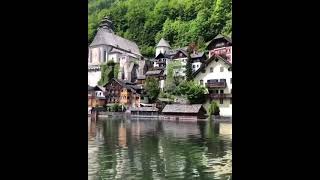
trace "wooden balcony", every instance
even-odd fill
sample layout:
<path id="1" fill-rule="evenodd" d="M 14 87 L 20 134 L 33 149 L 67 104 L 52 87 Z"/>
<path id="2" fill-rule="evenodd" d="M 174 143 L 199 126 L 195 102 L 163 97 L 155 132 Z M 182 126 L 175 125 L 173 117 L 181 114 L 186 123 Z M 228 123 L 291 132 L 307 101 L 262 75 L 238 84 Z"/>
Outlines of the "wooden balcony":
<path id="1" fill-rule="evenodd" d="M 209 82 L 204 84 L 207 86 L 205 87 L 210 88 L 225 88 L 226 86 L 226 82 Z"/>
<path id="2" fill-rule="evenodd" d="M 214 99 L 223 99 L 232 98 L 232 94 L 209 94 L 209 96 L 208 94 L 209 98 Z"/>

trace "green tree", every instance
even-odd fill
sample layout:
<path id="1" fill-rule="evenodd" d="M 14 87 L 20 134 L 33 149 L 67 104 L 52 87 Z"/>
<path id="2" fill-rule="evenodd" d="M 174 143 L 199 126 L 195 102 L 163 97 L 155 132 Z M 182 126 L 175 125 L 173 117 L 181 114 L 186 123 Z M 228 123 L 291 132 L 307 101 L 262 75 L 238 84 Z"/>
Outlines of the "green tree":
<path id="1" fill-rule="evenodd" d="M 217 102 L 213 101 L 212 101 L 209 107 L 208 111 L 210 116 L 213 115 L 219 115 L 220 114 L 220 110 L 218 105 Z"/>
<path id="2" fill-rule="evenodd" d="M 145 89 L 146 93 L 149 98 L 150 101 L 153 102 L 157 99 L 160 92 L 159 82 L 158 79 L 157 79 L 153 77 L 147 77 L 146 80 L 145 85 Z"/>
<path id="3" fill-rule="evenodd" d="M 165 91 L 171 94 L 174 93 L 174 92 L 176 88 L 179 83 L 177 79 L 175 78 L 174 73 L 176 69 L 180 69 L 182 66 L 181 62 L 179 61 L 172 61 L 167 64 L 166 69 L 167 73 L 165 83 Z"/>
<path id="4" fill-rule="evenodd" d="M 119 70 L 119 65 L 118 63 L 114 63 L 114 61 L 108 61 L 107 64 L 102 64 L 101 67 L 101 77 L 99 81 L 98 80 L 98 85 L 103 86 L 109 82 L 112 78 L 117 78 L 117 77 Z"/>
<path id="5" fill-rule="evenodd" d="M 191 43 L 188 47 L 187 51 L 188 55 L 187 57 L 186 72 L 186 79 L 187 81 L 191 81 L 193 79 L 192 70 L 192 60 L 191 55 L 195 50 L 196 52 L 196 47 L 195 43 Z"/>
<path id="6" fill-rule="evenodd" d="M 115 33 L 120 36 L 124 37 L 137 43 L 141 52 L 145 56 L 150 57 L 154 55 L 154 47 L 162 37 L 168 40 L 173 48 L 186 46 L 191 42 L 198 42 L 199 37 L 203 37 L 203 41 L 207 42 L 220 33 L 229 36 L 232 34 L 232 0 L 143 0 L 88 0 L 88 37 L 89 43 L 92 41 L 102 18 L 108 15 L 113 22 L 115 27 Z M 204 48 L 199 44 L 199 49 Z"/>
<path id="7" fill-rule="evenodd" d="M 192 104 L 200 104 L 204 102 L 206 98 L 205 97 L 206 89 L 202 86 L 197 83 L 196 83 L 193 81 L 185 81 L 181 83 L 180 83 L 176 90 L 176 94 L 179 95 L 185 96 L 190 102 Z"/>

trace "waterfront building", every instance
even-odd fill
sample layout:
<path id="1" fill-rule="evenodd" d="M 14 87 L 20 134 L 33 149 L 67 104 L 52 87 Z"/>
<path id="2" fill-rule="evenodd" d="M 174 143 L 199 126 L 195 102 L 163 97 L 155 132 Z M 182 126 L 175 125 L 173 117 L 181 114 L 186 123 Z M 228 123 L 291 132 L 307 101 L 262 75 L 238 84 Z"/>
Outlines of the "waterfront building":
<path id="1" fill-rule="evenodd" d="M 141 86 L 136 85 L 136 84 L 129 81 L 116 79 L 117 78 L 114 78 L 108 82 L 105 86 L 105 90 L 104 94 L 106 98 L 106 103 L 109 104 L 113 104 L 115 103 L 120 104 L 127 108 L 130 107 L 140 107 L 141 99 L 143 91 L 143 87 Z"/>
<path id="2" fill-rule="evenodd" d="M 205 106 L 208 107 L 211 101 L 213 100 L 217 102 L 220 108 L 220 115 L 229 117 L 232 116 L 232 63 L 229 61 L 217 55 L 213 55 L 213 56 L 204 62 L 200 68 L 194 73 L 193 72 L 194 80 L 201 85 L 207 88 L 209 93 L 208 96 L 207 101 Z"/>
<path id="3" fill-rule="evenodd" d="M 159 111 L 159 109 L 155 107 L 137 107 L 135 108 L 130 108 L 131 116 L 157 116 Z"/>
<path id="4" fill-rule="evenodd" d="M 98 86 L 92 87 L 88 85 L 88 107 L 100 107 L 104 105 L 105 105 L 106 101 L 105 102 L 105 97 L 103 93 L 104 92 L 104 88 L 100 86 Z"/>
<path id="5" fill-rule="evenodd" d="M 202 105 L 203 104 L 168 104 L 163 108 L 162 113 L 162 118 L 166 120 L 179 121 L 197 121 L 197 119 L 201 119 L 205 118 L 206 111 Z"/>

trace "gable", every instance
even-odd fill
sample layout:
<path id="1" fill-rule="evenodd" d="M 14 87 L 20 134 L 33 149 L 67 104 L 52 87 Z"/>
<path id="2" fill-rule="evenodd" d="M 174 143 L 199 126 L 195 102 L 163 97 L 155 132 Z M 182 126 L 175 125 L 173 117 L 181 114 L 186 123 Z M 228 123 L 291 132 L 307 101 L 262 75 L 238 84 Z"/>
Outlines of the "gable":
<path id="1" fill-rule="evenodd" d="M 232 65 L 229 61 L 226 60 L 221 57 L 217 56 L 212 56 L 212 57 L 208 59 L 203 63 L 201 65 L 199 69 L 193 73 L 193 77 L 197 77 L 200 73 L 201 74 L 209 72 L 210 68 L 210 67 L 215 66 L 219 64 L 220 64 L 226 68 L 229 69 L 231 69 Z"/>
<path id="2" fill-rule="evenodd" d="M 172 59 L 185 58 L 187 58 L 187 53 L 181 50 L 178 50 L 174 55 Z"/>

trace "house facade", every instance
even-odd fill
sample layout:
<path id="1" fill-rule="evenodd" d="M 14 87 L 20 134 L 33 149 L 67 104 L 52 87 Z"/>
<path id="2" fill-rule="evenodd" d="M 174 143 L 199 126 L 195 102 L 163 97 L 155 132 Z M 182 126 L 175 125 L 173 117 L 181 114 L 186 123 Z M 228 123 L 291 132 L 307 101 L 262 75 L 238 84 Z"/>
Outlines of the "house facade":
<path id="1" fill-rule="evenodd" d="M 88 85 L 88 107 L 100 107 L 105 105 L 106 104 L 106 100 L 104 94 L 104 88 L 100 86 L 98 86 L 92 87 Z"/>
<path id="2" fill-rule="evenodd" d="M 120 104 L 126 107 L 126 108 L 131 107 L 140 107 L 141 99 L 141 94 L 143 90 L 144 89 L 140 86 L 134 85 L 136 84 L 128 81 L 122 80 L 121 80 L 114 78 L 108 82 L 105 86 L 105 90 L 104 94 L 106 99 L 106 103 L 109 104 Z"/>
<path id="3" fill-rule="evenodd" d="M 232 116 L 232 64 L 227 60 L 219 56 L 213 56 L 203 63 L 203 64 L 194 74 L 194 80 L 203 86 L 207 88 L 209 93 L 206 104 L 207 108 L 210 103 L 213 100 L 217 102 L 220 108 L 220 115 L 228 117 Z"/>
<path id="4" fill-rule="evenodd" d="M 218 35 L 208 43 L 207 48 L 208 51 L 209 49 L 209 58 L 215 55 L 218 55 L 224 58 L 230 62 L 232 63 L 232 39 L 229 37 L 222 35 L 218 34 L 220 35 Z"/>

